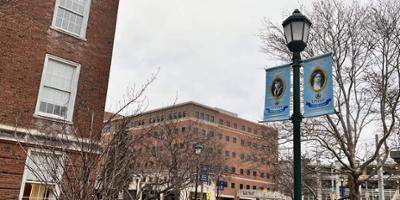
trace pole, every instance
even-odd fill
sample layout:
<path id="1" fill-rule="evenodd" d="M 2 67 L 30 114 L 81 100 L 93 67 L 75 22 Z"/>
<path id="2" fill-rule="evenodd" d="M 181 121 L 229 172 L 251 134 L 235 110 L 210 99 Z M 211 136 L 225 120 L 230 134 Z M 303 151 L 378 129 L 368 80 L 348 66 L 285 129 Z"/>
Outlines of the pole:
<path id="1" fill-rule="evenodd" d="M 379 196 L 379 200 L 385 200 L 384 192 L 384 188 L 383 171 L 383 164 L 381 160 L 379 154 L 377 157 L 377 163 L 378 167 L 380 164 L 380 168 L 378 170 L 378 180 Z M 376 141 L 376 146 L 378 143 L 378 136 L 376 133 L 375 137 Z"/>
<path id="2" fill-rule="evenodd" d="M 379 200 L 385 200 L 384 189 L 383 171 L 383 166 L 381 166 L 378 171 L 380 172 L 378 172 L 379 180 L 378 186 L 379 188 Z"/>
<path id="3" fill-rule="evenodd" d="M 334 171 L 333 167 L 329 170 L 331 170 L 331 193 L 333 193 L 334 189 L 334 176 L 333 178 Z"/>
<path id="4" fill-rule="evenodd" d="M 340 187 L 339 183 L 340 179 L 340 175 L 338 174 L 342 173 L 340 171 L 340 163 L 339 161 L 335 161 L 335 169 L 336 173 L 335 177 L 336 185 L 335 191 L 336 193 L 336 197 L 339 197 L 340 199 Z"/>
<path id="5" fill-rule="evenodd" d="M 343 199 L 344 197 L 344 191 L 343 182 L 345 181 L 341 180 L 340 193 L 340 198 Z"/>
<path id="6" fill-rule="evenodd" d="M 294 52 L 293 55 L 293 66 L 292 64 L 293 70 L 293 114 L 291 119 L 293 124 L 293 144 L 294 166 L 294 200 L 301 200 L 301 194 L 302 196 L 301 187 L 301 137 L 300 139 L 301 133 L 301 125 L 302 117 L 300 109 L 300 70 L 301 64 L 300 66 L 301 59 L 300 52 Z"/>
<path id="7" fill-rule="evenodd" d="M 200 199 L 203 200 L 204 200 L 203 187 L 203 183 L 201 180 L 201 195 Z"/>
<path id="8" fill-rule="evenodd" d="M 217 182 L 217 191 L 216 200 L 219 200 L 219 194 L 220 180 L 218 175 Z"/>
<path id="9" fill-rule="evenodd" d="M 198 182 L 198 173 L 199 169 L 197 165 L 196 167 L 196 171 L 195 184 L 195 193 L 194 198 L 195 196 L 194 200 L 197 200 L 197 196 Z"/>
<path id="10" fill-rule="evenodd" d="M 321 168 L 321 162 L 318 158 L 317 163 L 316 169 L 317 173 L 316 171 L 317 179 L 316 177 L 317 181 L 316 179 L 317 185 L 317 199 L 321 199 L 322 200 L 322 183 L 320 170 Z"/>

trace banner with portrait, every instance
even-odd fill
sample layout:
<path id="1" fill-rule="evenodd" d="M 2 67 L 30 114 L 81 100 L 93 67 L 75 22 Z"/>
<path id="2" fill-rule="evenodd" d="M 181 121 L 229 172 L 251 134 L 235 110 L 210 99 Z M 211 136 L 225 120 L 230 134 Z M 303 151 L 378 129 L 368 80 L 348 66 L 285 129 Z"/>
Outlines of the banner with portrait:
<path id="1" fill-rule="evenodd" d="M 291 84 L 290 73 L 291 75 L 290 65 L 284 65 L 282 66 L 266 69 L 266 87 L 265 102 L 264 117 L 264 121 L 268 122 L 282 120 L 286 120 L 290 118 L 290 92 Z"/>
<path id="2" fill-rule="evenodd" d="M 304 61 L 303 64 L 304 73 L 303 74 L 303 82 L 304 94 L 303 98 L 304 112 L 303 117 L 314 117 L 334 113 L 333 92 L 332 62 L 332 54 L 330 53 L 324 55 L 312 58 Z"/>

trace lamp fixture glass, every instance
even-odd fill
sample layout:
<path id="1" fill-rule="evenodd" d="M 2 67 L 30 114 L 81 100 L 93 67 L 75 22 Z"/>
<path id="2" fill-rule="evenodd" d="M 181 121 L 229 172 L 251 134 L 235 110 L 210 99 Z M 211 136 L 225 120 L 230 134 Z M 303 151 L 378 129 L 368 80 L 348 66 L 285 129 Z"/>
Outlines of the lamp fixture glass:
<path id="1" fill-rule="evenodd" d="M 304 49 L 307 45 L 309 34 L 310 28 L 312 24 L 310 20 L 305 16 L 301 14 L 301 12 L 297 9 L 295 9 L 295 10 L 291 16 L 284 20 L 282 24 L 287 45 L 290 51 L 295 52 L 300 52 L 304 50 Z"/>
<path id="2" fill-rule="evenodd" d="M 203 149 L 203 145 L 199 143 L 198 143 L 194 145 L 195 154 L 197 154 L 197 155 L 201 154 L 201 153 Z"/>

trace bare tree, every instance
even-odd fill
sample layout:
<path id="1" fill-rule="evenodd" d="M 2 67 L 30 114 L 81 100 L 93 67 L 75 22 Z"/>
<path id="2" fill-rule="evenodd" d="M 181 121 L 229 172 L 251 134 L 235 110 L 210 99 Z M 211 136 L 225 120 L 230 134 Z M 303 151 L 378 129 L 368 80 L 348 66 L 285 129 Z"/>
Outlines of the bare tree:
<path id="1" fill-rule="evenodd" d="M 355 1 L 351 3 L 337 0 L 330 0 L 326 1 L 315 1 L 312 10 L 309 15 L 313 24 L 308 46 L 303 54 L 306 58 L 315 55 L 329 52 L 333 52 L 335 97 L 336 114 L 307 120 L 303 124 L 303 139 L 310 144 L 322 147 L 336 160 L 341 163 L 343 172 L 349 176 L 350 199 L 360 199 L 359 189 L 362 180 L 359 179 L 364 169 L 372 163 L 381 153 L 384 161 L 388 155 L 388 147 L 385 140 L 390 136 L 399 131 L 399 100 L 400 96 L 399 49 L 399 20 L 400 6 L 398 1 L 375 1 L 369 4 L 361 4 Z M 260 34 L 261 38 L 265 44 L 263 50 L 269 55 L 282 60 L 288 61 L 291 56 L 285 45 L 285 41 L 280 26 L 267 22 L 265 31 Z M 372 151 L 361 160 L 363 152 L 360 146 L 363 139 L 368 138 L 368 134 L 375 133 L 379 134 L 379 139 L 375 147 L 371 147 Z"/>
<path id="2" fill-rule="evenodd" d="M 313 199 L 321 199 L 322 195 L 322 187 L 321 174 L 326 172 L 321 165 L 320 158 L 322 157 L 316 156 L 308 156 L 302 155 L 302 188 L 304 195 L 308 195 L 313 197 Z M 291 197 L 293 200 L 293 190 L 293 176 L 294 178 L 293 170 L 293 166 L 292 157 L 291 153 L 285 153 L 281 152 L 279 161 L 275 165 L 275 176 L 277 177 L 275 181 L 278 186 L 277 189 L 281 193 Z"/>
<path id="3" fill-rule="evenodd" d="M 216 142 L 214 138 L 216 137 L 214 130 L 203 131 L 201 123 L 192 121 L 180 122 L 174 119 L 166 119 L 149 127 L 133 131 L 134 135 L 146 133 L 140 145 L 134 146 L 137 151 L 141 152 L 136 159 L 140 161 L 136 163 L 135 176 L 148 180 L 141 183 L 137 196 L 141 196 L 145 192 L 145 199 L 157 199 L 162 193 L 164 196 L 175 195 L 179 195 L 181 191 L 193 186 L 200 165 L 207 165 L 210 170 L 210 181 L 215 180 L 222 172 L 222 166 L 224 159 L 221 153 L 222 145 Z M 194 144 L 202 144 L 204 148 L 200 155 L 195 155 L 194 148 Z M 167 112 L 164 116 L 169 116 Z"/>
<path id="4" fill-rule="evenodd" d="M 79 111 L 88 113 L 89 119 L 80 119 L 90 123 L 89 129 L 85 126 L 81 128 L 80 123 L 72 124 L 63 121 L 55 122 L 42 120 L 33 124 L 33 128 L 21 133 L 17 123 L 14 134 L 21 148 L 27 154 L 27 160 L 25 168 L 29 170 L 27 174 L 28 180 L 23 187 L 25 188 L 23 199 L 28 198 L 33 195 L 25 192 L 34 191 L 38 194 L 37 198 L 54 199 L 82 200 L 97 199 L 115 199 L 128 190 L 128 186 L 132 180 L 131 175 L 135 171 L 134 164 L 136 153 L 131 146 L 136 146 L 135 142 L 140 141 L 128 132 L 130 121 L 119 114 L 131 106 L 134 108 L 130 111 L 139 114 L 142 110 L 143 104 L 141 100 L 148 86 L 157 78 L 155 73 L 147 82 L 138 89 L 130 89 L 124 99 L 122 105 L 104 124 L 103 133 L 94 131 L 93 126 L 95 117 L 92 111 L 82 103 L 76 106 Z"/>

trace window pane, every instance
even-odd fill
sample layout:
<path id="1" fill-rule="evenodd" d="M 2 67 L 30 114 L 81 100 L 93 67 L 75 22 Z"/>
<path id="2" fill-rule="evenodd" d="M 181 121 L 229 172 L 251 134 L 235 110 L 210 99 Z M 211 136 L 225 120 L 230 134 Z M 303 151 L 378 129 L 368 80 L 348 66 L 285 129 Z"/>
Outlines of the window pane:
<path id="1" fill-rule="evenodd" d="M 26 182 L 28 183 L 25 183 L 24 191 L 22 199 L 25 200 L 44 200 L 53 199 L 55 198 L 54 194 L 54 185 L 50 185 L 34 183 Z"/>
<path id="2" fill-rule="evenodd" d="M 54 105 L 52 104 L 48 104 L 47 107 L 46 112 L 49 113 L 53 113 L 54 107 Z"/>
<path id="3" fill-rule="evenodd" d="M 63 8 L 61 7 L 58 8 L 58 13 L 56 17 L 55 26 L 56 26 L 65 30 L 76 34 L 79 35 L 81 34 L 81 30 L 83 21 L 83 15 L 79 15 Z"/>
<path id="4" fill-rule="evenodd" d="M 303 22 L 292 22 L 293 39 L 294 40 L 302 40 L 303 38 L 302 39 L 303 31 Z"/>
<path id="5" fill-rule="evenodd" d="M 292 35 L 291 31 L 291 28 L 290 23 L 288 24 L 284 27 L 284 31 L 286 40 L 288 43 L 292 41 L 292 38 L 291 33 Z"/>
<path id="6" fill-rule="evenodd" d="M 40 91 L 40 98 L 39 111 L 46 113 L 52 114 L 63 117 L 67 116 L 67 109 L 71 99 L 72 86 L 75 68 L 75 67 L 52 59 L 48 59 L 44 79 L 43 87 Z"/>
<path id="7" fill-rule="evenodd" d="M 48 59 L 44 83 L 47 86 L 70 92 L 71 90 L 71 86 L 72 80 L 74 73 L 74 67 L 54 60 L 52 59 Z"/>
<path id="8" fill-rule="evenodd" d="M 306 44 L 308 41 L 309 34 L 310 28 L 310 27 L 306 22 L 304 25 L 304 33 L 303 38 L 304 36 L 303 40 Z"/>
<path id="9" fill-rule="evenodd" d="M 84 12 L 87 2 L 87 0 L 60 0 L 60 6 L 66 9 L 73 11 L 82 15 L 84 14 Z"/>
<path id="10" fill-rule="evenodd" d="M 56 115 L 61 116 L 61 106 L 55 105 L 54 108 L 54 112 L 52 112 Z"/>
<path id="11" fill-rule="evenodd" d="M 43 87 L 43 92 L 41 96 L 41 101 L 61 106 L 68 106 L 68 105 L 70 98 L 70 94 L 69 92 L 65 92 L 58 90 L 46 87 Z"/>
<path id="12" fill-rule="evenodd" d="M 66 117 L 67 115 L 67 107 L 63 106 L 65 107 L 61 107 L 61 111 L 60 116 Z"/>
<path id="13" fill-rule="evenodd" d="M 41 108 L 40 106 L 40 111 L 46 113 L 52 114 L 65 118 L 67 117 L 67 107 L 65 106 L 60 106 L 49 103 L 44 102 L 40 102 Z"/>
<path id="14" fill-rule="evenodd" d="M 44 102 L 40 102 L 40 104 L 39 111 L 44 112 L 46 112 L 46 108 L 47 104 Z"/>
<path id="15" fill-rule="evenodd" d="M 35 181 L 40 182 L 53 183 L 57 181 L 55 178 L 61 173 L 61 156 L 47 153 L 39 152 L 31 152 L 30 156 L 27 159 L 27 181 Z"/>

